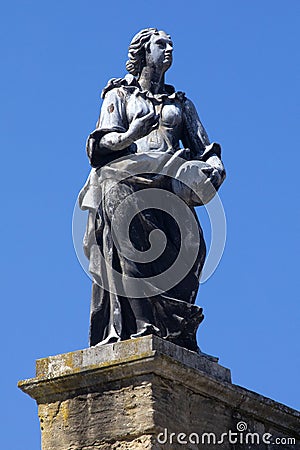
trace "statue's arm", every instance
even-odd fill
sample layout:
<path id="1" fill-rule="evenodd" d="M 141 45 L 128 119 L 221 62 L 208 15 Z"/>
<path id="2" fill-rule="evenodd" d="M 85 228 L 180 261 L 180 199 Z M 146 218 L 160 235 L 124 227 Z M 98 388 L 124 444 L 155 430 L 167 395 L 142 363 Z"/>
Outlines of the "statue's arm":
<path id="1" fill-rule="evenodd" d="M 100 146 L 115 151 L 122 150 L 129 146 L 137 140 L 149 134 L 152 129 L 156 127 L 158 122 L 158 117 L 155 113 L 154 109 L 146 114 L 141 116 L 138 113 L 130 123 L 128 123 L 126 108 L 126 92 L 120 88 L 113 89 L 106 93 L 101 110 L 101 112 L 97 127 L 98 128 L 104 131 L 100 141 Z M 116 131 L 116 126 L 121 129 Z"/>
<path id="2" fill-rule="evenodd" d="M 122 150 L 134 143 L 137 140 L 149 134 L 152 130 L 156 128 L 158 123 L 158 117 L 153 110 L 149 112 L 149 113 L 141 117 L 136 117 L 131 123 L 126 131 L 116 132 L 110 132 L 106 134 L 101 138 L 100 142 L 100 146 L 110 149 L 112 151 L 117 151 Z"/>
<path id="3" fill-rule="evenodd" d="M 112 153 L 129 149 L 133 151 L 132 145 L 135 141 L 148 134 L 157 126 L 158 120 L 154 110 L 143 116 L 137 115 L 129 125 L 126 110 L 126 92 L 121 88 L 113 88 L 106 92 L 101 109 L 100 116 L 95 129 L 88 137 L 87 146 L 87 152 L 92 166 L 96 167 L 102 164 L 108 156 L 112 157 Z"/>
<path id="4" fill-rule="evenodd" d="M 191 156 L 196 159 L 201 159 L 202 156 L 206 148 L 210 143 L 208 136 L 204 127 L 199 117 L 195 107 L 191 100 L 185 98 L 183 102 L 183 130 L 181 139 L 184 147 L 189 148 L 191 152 Z"/>
<path id="5" fill-rule="evenodd" d="M 199 117 L 195 107 L 191 100 L 185 98 L 183 109 L 183 124 L 182 141 L 184 148 L 190 148 L 191 158 L 201 160 L 205 162 L 211 166 L 214 172 L 213 176 L 219 178 L 220 184 L 225 178 L 226 174 L 224 166 L 221 159 L 221 146 L 217 143 L 210 143 L 208 136 L 202 123 Z"/>

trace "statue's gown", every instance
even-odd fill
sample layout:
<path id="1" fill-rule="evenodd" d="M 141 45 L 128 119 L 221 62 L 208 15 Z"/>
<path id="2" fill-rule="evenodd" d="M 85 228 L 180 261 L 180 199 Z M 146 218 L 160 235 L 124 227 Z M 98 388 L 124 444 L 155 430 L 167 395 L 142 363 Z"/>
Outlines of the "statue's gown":
<path id="1" fill-rule="evenodd" d="M 134 77 L 128 75 L 123 79 L 112 79 L 103 92 L 104 99 L 96 129 L 89 137 L 87 145 L 88 157 L 93 168 L 79 198 L 81 208 L 90 210 L 84 242 L 84 251 L 90 262 L 89 269 L 93 277 L 90 330 L 90 345 L 109 343 L 150 334 L 154 334 L 192 350 L 197 350 L 195 332 L 203 318 L 202 309 L 194 305 L 206 252 L 202 231 L 193 207 L 207 202 L 212 198 L 219 186 L 213 186 L 200 170 L 217 159 L 220 166 L 220 147 L 210 143 L 192 102 L 182 93 L 167 85 L 165 93 L 154 96 L 141 89 Z M 109 132 L 125 132 L 133 120 L 154 110 L 160 116 L 158 128 L 123 151 L 112 151 L 99 145 L 100 139 Z M 184 148 L 180 150 L 180 140 Z"/>

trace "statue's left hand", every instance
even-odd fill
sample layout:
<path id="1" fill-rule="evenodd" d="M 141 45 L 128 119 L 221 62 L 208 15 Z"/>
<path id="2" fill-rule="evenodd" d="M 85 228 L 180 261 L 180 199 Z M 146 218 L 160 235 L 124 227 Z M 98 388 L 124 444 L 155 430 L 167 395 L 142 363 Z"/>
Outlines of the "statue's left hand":
<path id="1" fill-rule="evenodd" d="M 222 171 L 218 170 L 218 169 L 211 166 L 212 167 L 205 167 L 202 169 L 201 170 L 207 177 L 210 182 L 211 182 L 215 189 L 218 189 L 222 183 L 224 179 L 224 175 Z"/>

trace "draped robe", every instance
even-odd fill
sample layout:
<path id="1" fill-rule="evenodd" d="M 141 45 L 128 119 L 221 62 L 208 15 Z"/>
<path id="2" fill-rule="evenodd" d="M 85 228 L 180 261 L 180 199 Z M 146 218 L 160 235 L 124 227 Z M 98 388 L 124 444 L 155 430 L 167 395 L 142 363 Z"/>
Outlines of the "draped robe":
<path id="1" fill-rule="evenodd" d="M 90 175 L 80 194 L 80 208 L 90 211 L 84 241 L 84 251 L 90 262 L 89 269 L 93 277 L 90 330 L 90 346 L 98 345 L 153 334 L 197 352 L 196 331 L 203 318 L 202 309 L 194 304 L 206 253 L 203 235 L 194 207 L 208 202 L 215 194 L 221 183 L 214 183 L 205 176 L 201 169 L 216 166 L 222 175 L 222 181 L 225 175 L 218 144 L 211 144 L 192 102 L 181 92 L 175 92 L 173 87 L 165 85 L 165 92 L 156 96 L 142 90 L 134 77 L 128 75 L 123 79 L 112 79 L 103 92 L 104 99 L 95 131 L 88 137 L 87 150 L 92 168 Z M 124 133 L 135 118 L 143 116 L 152 110 L 160 116 L 158 128 L 121 151 L 113 151 L 101 145 L 101 137 L 110 132 Z M 151 233 L 158 230 L 164 234 L 164 250 L 152 260 L 135 258 L 135 253 L 147 255 L 151 249 Z"/>

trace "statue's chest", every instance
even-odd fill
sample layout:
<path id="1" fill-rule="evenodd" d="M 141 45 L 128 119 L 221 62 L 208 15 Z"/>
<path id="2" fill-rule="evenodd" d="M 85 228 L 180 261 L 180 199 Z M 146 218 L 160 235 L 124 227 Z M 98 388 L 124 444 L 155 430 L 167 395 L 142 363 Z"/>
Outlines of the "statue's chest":
<path id="1" fill-rule="evenodd" d="M 127 103 L 126 111 L 127 115 L 127 119 L 129 124 L 136 118 L 141 117 L 151 112 L 154 112 L 160 116 L 159 122 L 159 126 L 163 126 L 169 128 L 175 128 L 181 125 L 182 121 L 182 111 L 179 102 L 167 99 L 160 102 L 146 98 L 144 98 L 138 95 L 134 95 L 130 97 Z"/>

